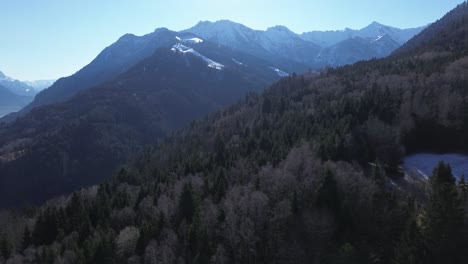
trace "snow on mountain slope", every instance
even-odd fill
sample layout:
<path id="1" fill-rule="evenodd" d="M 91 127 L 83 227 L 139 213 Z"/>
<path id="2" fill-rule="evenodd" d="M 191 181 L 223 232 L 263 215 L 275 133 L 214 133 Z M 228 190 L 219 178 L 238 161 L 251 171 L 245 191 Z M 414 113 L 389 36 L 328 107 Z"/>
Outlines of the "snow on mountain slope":
<path id="1" fill-rule="evenodd" d="M 203 40 L 199 38 L 194 37 L 192 38 L 186 38 L 176 37 L 176 40 L 179 42 L 170 49 L 174 52 L 179 52 L 184 54 L 189 53 L 194 55 L 195 56 L 200 58 L 206 62 L 208 67 L 218 70 L 222 70 L 224 67 L 224 65 L 220 63 L 213 61 L 215 60 L 210 59 L 196 51 L 192 48 L 184 45 L 181 43 L 193 43 L 195 44 L 203 42 Z"/>
<path id="2" fill-rule="evenodd" d="M 407 29 L 401 29 L 394 27 L 384 25 L 377 22 L 372 22 L 371 24 L 364 28 L 360 30 L 356 31 L 354 35 L 359 37 L 372 39 L 382 35 L 386 34 L 392 39 L 401 45 L 408 41 L 411 38 L 417 34 L 426 27 L 413 28 Z"/>
<path id="3" fill-rule="evenodd" d="M 192 33 L 212 42 L 216 43 L 251 54 L 264 59 L 279 58 L 291 60 L 299 63 L 310 64 L 309 60 L 317 54 L 320 49 L 318 45 L 302 39 L 296 34 L 283 26 L 278 26 L 272 27 L 264 31 L 251 29 L 243 25 L 225 20 L 214 22 L 200 22 L 195 26 L 189 29 L 182 31 Z"/>
<path id="4" fill-rule="evenodd" d="M 422 31 L 425 27 L 412 28 L 408 29 L 401 29 L 394 27 L 384 25 L 377 22 L 373 22 L 362 29 L 356 30 L 351 29 L 347 28 L 343 30 L 331 31 L 314 31 L 302 33 L 300 36 L 302 39 L 314 42 L 325 47 L 330 47 L 350 38 L 358 37 L 368 39 L 375 39 L 385 34 L 389 35 L 392 39 L 401 45 L 417 34 Z"/>
<path id="5" fill-rule="evenodd" d="M 279 69 L 274 67 L 271 67 L 269 68 L 276 72 L 278 76 L 282 77 L 286 77 L 290 75 L 289 74 Z"/>
<path id="6" fill-rule="evenodd" d="M 309 32 L 299 35 L 283 26 L 270 27 L 265 31 L 252 29 L 240 24 L 225 20 L 215 22 L 201 21 L 195 26 L 181 32 L 190 32 L 202 38 L 231 48 L 240 50 L 264 59 L 281 58 L 307 65 L 314 68 L 319 68 L 331 65 L 336 66 L 353 63 L 359 60 L 384 57 L 392 52 L 424 28 L 406 29 L 399 29 L 374 22 L 359 30 L 347 29 L 340 31 L 327 31 L 323 32 L 317 31 Z"/>
<path id="7" fill-rule="evenodd" d="M 292 49 L 297 48 L 302 45 L 306 42 L 303 40 L 294 33 L 287 28 L 283 26 L 276 26 L 274 27 L 269 27 L 266 31 L 259 34 L 259 38 L 263 47 L 267 50 L 271 52 L 276 52 L 282 48 L 288 48 Z"/>
<path id="8" fill-rule="evenodd" d="M 203 40 L 199 38 L 195 37 L 182 39 L 180 37 L 176 37 L 177 40 L 183 42 L 181 43 L 196 44 L 203 42 Z"/>

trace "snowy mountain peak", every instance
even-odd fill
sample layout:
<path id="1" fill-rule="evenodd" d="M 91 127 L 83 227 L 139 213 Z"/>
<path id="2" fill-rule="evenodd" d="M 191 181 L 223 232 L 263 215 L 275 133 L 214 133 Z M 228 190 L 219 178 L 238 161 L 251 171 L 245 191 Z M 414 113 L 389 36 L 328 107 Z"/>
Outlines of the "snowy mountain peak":
<path id="1" fill-rule="evenodd" d="M 214 22 L 208 21 L 201 21 L 195 25 L 192 29 L 197 28 L 205 28 L 203 29 L 210 28 L 222 29 L 233 28 L 238 28 L 236 29 L 243 28 L 247 28 L 247 27 L 239 23 L 234 22 L 229 20 L 219 20 Z"/>
<path id="2" fill-rule="evenodd" d="M 288 32 L 294 33 L 285 26 L 281 25 L 275 25 L 277 26 L 270 27 L 266 30 L 267 32 L 270 31 Z"/>
<path id="3" fill-rule="evenodd" d="M 6 78 L 5 74 L 4 73 L 0 71 L 0 79 L 2 79 Z"/>
<path id="4" fill-rule="evenodd" d="M 367 27 L 380 27 L 384 26 L 384 25 L 378 22 L 374 21 Z"/>
<path id="5" fill-rule="evenodd" d="M 288 39 L 295 39 L 295 40 L 299 39 L 298 35 L 287 28 L 288 27 L 282 26 L 275 26 L 267 29 L 264 33 L 267 36 L 273 40 L 277 41 L 278 42 L 288 42 Z"/>

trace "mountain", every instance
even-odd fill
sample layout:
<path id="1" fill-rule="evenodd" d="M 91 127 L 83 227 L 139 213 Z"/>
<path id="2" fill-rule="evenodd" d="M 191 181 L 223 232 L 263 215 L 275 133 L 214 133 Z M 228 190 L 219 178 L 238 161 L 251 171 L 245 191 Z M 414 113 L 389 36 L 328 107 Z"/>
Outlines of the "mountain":
<path id="1" fill-rule="evenodd" d="M 394 55 L 398 56 L 416 53 L 422 54 L 435 51 L 441 52 L 442 51 L 454 51 L 465 50 L 468 44 L 468 40 L 466 37 L 466 25 L 462 19 L 466 19 L 466 11 L 463 7 L 467 5 L 465 1 L 460 7 L 453 10 L 427 28 L 410 40 L 404 45 L 394 52 Z"/>
<path id="2" fill-rule="evenodd" d="M 335 32 L 331 35 L 337 35 L 334 42 L 325 37 L 321 40 L 321 35 L 316 36 L 316 32 L 311 32 L 298 35 L 282 25 L 269 28 L 265 31 L 251 29 L 243 25 L 226 20 L 215 22 L 200 22 L 195 26 L 179 33 L 191 33 L 209 41 L 252 55 L 267 61 L 286 72 L 306 72 L 309 68 L 318 69 L 328 66 L 338 66 L 353 63 L 359 60 L 384 57 L 388 55 L 410 37 L 419 32 L 420 28 L 403 30 L 374 23 L 359 31 L 347 30 L 349 34 L 343 34 Z M 113 44 L 102 51 L 92 62 L 76 73 L 71 76 L 59 79 L 47 89 L 40 92 L 36 97 L 33 102 L 17 113 L 10 114 L 0 120 L 9 122 L 23 115 L 36 107 L 52 103 L 62 102 L 70 98 L 77 93 L 111 80 L 127 70 L 139 61 L 149 56 L 158 48 L 172 46 L 175 32 L 162 28 L 143 36 L 137 36 L 129 34 L 123 36 Z M 335 45 L 326 45 L 331 42 Z M 323 39 L 327 40 L 324 45 Z"/>
<path id="3" fill-rule="evenodd" d="M 424 27 L 409 29 L 400 29 L 383 25 L 375 22 L 360 30 L 328 31 L 323 32 L 317 31 L 304 33 L 299 35 L 282 26 L 271 27 L 264 31 L 251 29 L 243 25 L 225 20 L 214 22 L 199 22 L 196 26 L 183 31 L 192 33 L 214 42 L 240 50 L 265 59 L 287 58 L 299 63 L 305 64 L 314 69 L 318 69 L 328 66 L 339 66 L 353 63 L 362 60 L 385 57 L 421 31 Z M 294 69 L 286 68 L 290 71 L 295 71 Z M 273 62 L 280 63 L 278 60 Z"/>
<path id="4" fill-rule="evenodd" d="M 160 28 L 149 34 L 140 37 L 130 34 L 126 34 L 110 46 L 106 48 L 90 63 L 74 74 L 68 77 L 61 78 L 55 82 L 52 86 L 47 89 L 42 91 L 35 97 L 34 101 L 19 112 L 8 116 L 2 119 L 2 121 L 11 121 L 19 117 L 32 110 L 33 108 L 48 104 L 63 102 L 79 92 L 111 80 L 129 69 L 138 62 L 154 53 L 157 48 L 164 47 L 170 47 L 173 43 L 175 37 L 175 33 L 164 28 Z"/>
<path id="5" fill-rule="evenodd" d="M 1 85 L 0 86 L 0 117 L 1 117 L 9 113 L 20 110 L 23 107 L 32 100 L 32 98 L 27 96 L 21 96 L 14 93 L 9 89 Z"/>
<path id="6" fill-rule="evenodd" d="M 316 75 L 292 75 L 277 82 L 260 95 L 252 94 L 235 104 L 186 126 L 118 171 L 113 178 L 97 186 L 81 190 L 69 196 L 52 200 L 36 210 L 17 211 L 1 215 L 2 255 L 12 263 L 32 262 L 135 263 L 403 263 L 463 263 L 468 258 L 466 229 L 468 200 L 463 196 L 467 183 L 456 183 L 449 166 L 442 162 L 435 168 L 428 184 L 410 183 L 398 169 L 404 152 L 427 150 L 438 151 L 468 150 L 468 101 L 466 79 L 468 72 L 468 47 L 460 37 L 468 35 L 468 6 L 467 2 L 416 37 L 423 40 L 404 47 L 405 53 L 383 59 L 366 61 L 325 71 Z M 176 53 L 159 54 L 165 65 L 177 58 L 182 58 L 175 68 L 189 70 L 181 66 L 198 62 L 202 69 L 217 73 L 230 68 L 220 66 L 227 62 L 198 48 L 186 49 L 178 42 L 174 48 Z M 152 72 L 156 69 L 144 63 L 135 68 L 135 72 Z M 112 85 L 101 89 L 124 90 Z M 124 86 L 128 76 L 120 80 Z M 463 14 L 455 19 L 454 13 Z"/>
<path id="7" fill-rule="evenodd" d="M 26 83 L 24 82 L 19 81 L 7 76 L 2 72 L 0 70 L 0 85 L 4 86 L 5 87 L 15 94 L 22 96 L 26 96 L 33 97 L 36 95 L 37 91 L 32 87 Z"/>
<path id="8" fill-rule="evenodd" d="M 401 29 L 384 25 L 377 22 L 373 22 L 365 27 L 359 30 L 355 30 L 347 28 L 343 30 L 331 31 L 312 31 L 303 33 L 299 36 L 305 40 L 313 42 L 323 47 L 330 47 L 348 39 L 357 37 L 370 40 L 374 40 L 383 35 L 387 35 L 400 45 L 402 45 L 414 36 L 421 32 L 425 27 L 412 28 L 408 29 Z"/>
<path id="9" fill-rule="evenodd" d="M 334 67 L 348 64 L 351 62 L 355 62 L 369 59 L 370 58 L 382 58 L 388 56 L 395 50 L 401 45 L 389 36 L 389 35 L 385 34 L 370 41 L 361 37 L 355 37 L 344 40 L 330 47 L 325 48 L 316 56 L 314 64 L 317 66 L 323 65 L 334 66 Z"/>
<path id="10" fill-rule="evenodd" d="M 25 83 L 32 87 L 37 91 L 41 91 L 48 88 L 53 85 L 56 80 L 37 80 L 35 81 L 26 81 Z"/>
<path id="11" fill-rule="evenodd" d="M 27 202 L 39 203 L 55 195 L 70 192 L 80 187 L 99 183 L 109 175 L 120 164 L 136 153 L 140 152 L 146 146 L 155 144 L 171 131 L 237 100 L 250 92 L 260 91 L 285 74 L 277 66 L 247 54 L 204 41 L 192 35 L 166 32 L 174 36 L 171 47 L 161 47 L 153 55 L 137 64 L 113 80 L 83 91 L 65 102 L 38 107 L 16 121 L 0 126 L 0 207 L 16 205 Z M 38 184 L 44 187 L 37 189 Z"/>
<path id="12" fill-rule="evenodd" d="M 183 31 L 192 33 L 209 41 L 230 47 L 270 61 L 275 64 L 285 65 L 283 67 L 286 71 L 293 72 L 304 72 L 308 67 L 308 59 L 314 56 L 320 49 L 320 47 L 312 43 L 305 41 L 284 26 L 278 26 L 270 28 L 266 31 L 253 30 L 241 24 L 225 20 L 221 20 L 216 22 L 203 21 L 191 28 Z M 295 65 L 287 61 L 289 60 L 296 61 Z"/>

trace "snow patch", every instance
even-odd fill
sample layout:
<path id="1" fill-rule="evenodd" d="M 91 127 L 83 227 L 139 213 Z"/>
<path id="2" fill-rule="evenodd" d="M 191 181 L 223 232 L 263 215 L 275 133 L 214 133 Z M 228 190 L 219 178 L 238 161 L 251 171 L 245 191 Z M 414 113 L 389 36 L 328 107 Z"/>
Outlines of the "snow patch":
<path id="1" fill-rule="evenodd" d="M 184 54 L 189 53 L 195 56 L 200 58 L 206 62 L 208 67 L 218 70 L 222 70 L 224 67 L 224 65 L 214 61 L 201 54 L 190 47 L 188 47 L 180 43 L 178 43 L 172 47 L 171 50 L 174 52 L 179 52 Z"/>
<path id="2" fill-rule="evenodd" d="M 178 41 L 185 44 L 198 44 L 203 42 L 204 40 L 200 38 L 196 37 L 187 38 L 183 38 L 176 36 L 177 41 Z"/>
<path id="3" fill-rule="evenodd" d="M 233 58 L 232 57 L 233 62 L 234 62 L 238 65 L 242 66 L 245 65 L 241 62 Z"/>
<path id="4" fill-rule="evenodd" d="M 376 42 L 380 40 L 383 36 L 384 35 L 381 35 L 377 37 L 373 42 Z"/>
<path id="5" fill-rule="evenodd" d="M 271 67 L 269 68 L 276 72 L 278 76 L 282 77 L 286 77 L 290 75 L 289 74 L 279 69 L 274 67 Z"/>
<path id="6" fill-rule="evenodd" d="M 190 43 L 195 44 L 202 43 L 203 41 L 202 39 L 195 37 L 191 38 L 182 40 L 182 42 L 186 43 Z"/>

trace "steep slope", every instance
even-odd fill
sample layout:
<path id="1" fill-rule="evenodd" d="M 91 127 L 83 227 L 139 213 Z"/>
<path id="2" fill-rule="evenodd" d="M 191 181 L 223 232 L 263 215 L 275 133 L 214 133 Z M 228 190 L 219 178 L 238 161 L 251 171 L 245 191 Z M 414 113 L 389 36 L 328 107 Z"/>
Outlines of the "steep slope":
<path id="1" fill-rule="evenodd" d="M 195 44 L 181 38 L 171 51 L 167 48 L 161 49 L 149 58 L 139 63 L 116 79 L 79 94 L 66 102 L 37 108 L 15 122 L 0 127 L 0 206 L 4 207 L 26 202 L 38 203 L 57 194 L 70 192 L 79 187 L 97 183 L 109 175 L 117 165 L 125 161 L 129 156 L 142 150 L 144 146 L 154 144 L 172 130 L 187 124 L 192 120 L 228 104 L 250 92 L 261 90 L 279 77 L 268 62 L 206 42 Z M 37 188 L 38 184 L 45 188 Z"/>
<path id="2" fill-rule="evenodd" d="M 154 53 L 155 50 L 160 47 L 169 47 L 174 43 L 175 33 L 164 28 L 160 28 L 149 34 L 140 37 L 130 34 L 126 34 L 113 44 L 102 51 L 93 61 L 71 76 L 59 79 L 52 86 L 38 94 L 33 102 L 19 112 L 8 116 L 2 119 L 4 121 L 11 121 L 18 117 L 23 115 L 31 110 L 35 107 L 53 103 L 62 102 L 70 98 L 77 93 L 110 80 L 127 70 L 138 62 Z"/>
<path id="3" fill-rule="evenodd" d="M 457 8 L 453 10 L 424 30 L 393 53 L 396 55 L 405 55 L 417 52 L 420 54 L 430 51 L 436 51 L 440 52 L 447 51 L 453 51 L 466 50 L 468 43 L 468 38 L 466 34 L 467 28 L 465 21 L 467 18 L 467 13 L 468 5 L 466 1 Z"/>
<path id="4" fill-rule="evenodd" d="M 449 167 L 440 163 L 429 186 L 415 186 L 408 192 L 403 187 L 394 187 L 389 179 L 398 180 L 396 167 L 404 149 L 460 147 L 468 151 L 468 118 L 466 77 L 468 73 L 468 50 L 466 46 L 459 50 L 451 49 L 452 39 L 446 39 L 446 46 L 419 46 L 438 56 L 420 56 L 417 47 L 405 56 L 369 61 L 328 71 L 316 76 L 291 76 L 281 80 L 261 95 L 251 95 L 234 105 L 193 123 L 166 140 L 153 151 L 145 154 L 132 165 L 121 169 L 115 178 L 97 187 L 81 191 L 68 198 L 52 201 L 34 213 L 12 216 L 0 228 L 10 231 L 9 241 L 16 246 L 12 259 L 18 262 L 23 259 L 97 263 L 136 263 L 181 262 L 210 263 L 410 263 L 416 260 L 422 263 L 462 263 L 467 258 L 465 224 L 468 220 L 461 203 L 468 205 L 468 200 L 459 200 L 457 190 L 463 191 L 466 185 L 456 186 Z M 450 32 L 458 29 L 449 25 L 443 31 Z M 457 8 L 467 14 L 466 5 Z M 465 26 L 468 20 L 459 20 Z"/>

